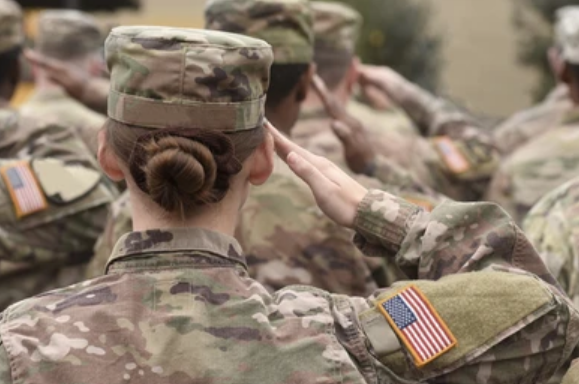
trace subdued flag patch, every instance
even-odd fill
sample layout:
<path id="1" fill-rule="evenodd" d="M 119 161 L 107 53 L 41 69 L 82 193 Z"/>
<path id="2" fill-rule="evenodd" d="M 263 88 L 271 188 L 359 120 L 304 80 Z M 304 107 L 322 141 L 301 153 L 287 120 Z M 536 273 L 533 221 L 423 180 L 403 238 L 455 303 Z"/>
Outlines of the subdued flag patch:
<path id="1" fill-rule="evenodd" d="M 40 211 L 47 209 L 48 207 L 43 191 L 42 191 L 34 174 L 31 169 L 28 161 L 21 161 L 2 168 L 0 172 L 8 190 L 14 206 L 17 218 L 21 218 Z"/>
<path id="2" fill-rule="evenodd" d="M 460 150 L 455 144 L 449 137 L 440 137 L 433 140 L 436 145 L 436 148 L 442 158 L 447 166 L 453 173 L 458 174 L 464 173 L 470 170 L 470 165 L 468 161 Z"/>
<path id="3" fill-rule="evenodd" d="M 378 308 L 386 318 L 391 326 L 413 357 L 417 367 L 422 367 L 448 351 L 457 345 L 456 339 L 430 303 L 418 288 L 414 286 L 409 286 L 390 298 L 378 303 Z"/>

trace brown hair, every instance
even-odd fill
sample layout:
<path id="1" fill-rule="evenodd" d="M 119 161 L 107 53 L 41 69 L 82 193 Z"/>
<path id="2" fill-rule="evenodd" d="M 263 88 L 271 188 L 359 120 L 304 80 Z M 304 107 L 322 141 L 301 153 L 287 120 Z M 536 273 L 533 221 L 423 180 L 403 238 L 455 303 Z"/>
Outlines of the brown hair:
<path id="1" fill-rule="evenodd" d="M 108 119 L 105 125 L 107 143 L 120 160 L 128 166 L 135 183 L 167 212 L 178 212 L 183 216 L 194 207 L 218 202 L 224 198 L 230 188 L 230 178 L 241 171 L 243 163 L 264 140 L 265 132 L 262 127 L 246 131 L 224 132 L 195 129 L 173 129 L 151 130 L 124 124 Z"/>

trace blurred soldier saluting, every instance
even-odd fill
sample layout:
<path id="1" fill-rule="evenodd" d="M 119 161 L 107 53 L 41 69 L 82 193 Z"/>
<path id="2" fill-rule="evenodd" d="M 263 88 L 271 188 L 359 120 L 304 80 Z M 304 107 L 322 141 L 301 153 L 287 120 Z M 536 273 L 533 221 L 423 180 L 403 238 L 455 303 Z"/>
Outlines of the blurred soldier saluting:
<path id="1" fill-rule="evenodd" d="M 35 43 L 35 49 L 44 56 L 60 60 L 75 69 L 86 81 L 102 74 L 105 68 L 102 52 L 102 46 L 104 38 L 96 19 L 85 13 L 69 10 L 59 10 L 57 11 L 47 11 L 41 14 L 38 23 L 38 33 Z M 33 72 L 35 80 L 36 89 L 32 96 L 21 108 L 21 114 L 44 119 L 51 119 L 57 123 L 75 128 L 89 148 L 96 154 L 96 137 L 105 120 L 105 116 L 91 110 L 67 94 L 63 88 L 50 79 L 42 67 L 33 64 Z"/>

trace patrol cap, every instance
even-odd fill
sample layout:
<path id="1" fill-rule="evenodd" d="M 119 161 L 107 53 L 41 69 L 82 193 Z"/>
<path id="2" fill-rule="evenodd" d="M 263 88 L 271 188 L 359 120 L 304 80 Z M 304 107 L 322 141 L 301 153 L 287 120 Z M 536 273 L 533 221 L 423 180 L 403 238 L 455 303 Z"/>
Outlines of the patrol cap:
<path id="1" fill-rule="evenodd" d="M 63 60 L 74 59 L 99 50 L 102 46 L 104 38 L 102 31 L 96 19 L 90 15 L 83 12 L 72 10 L 50 10 L 42 13 L 39 18 L 38 25 L 38 32 L 36 40 L 36 48 L 43 54 L 55 58 Z"/>
<path id="2" fill-rule="evenodd" d="M 567 6 L 558 10 L 556 15 L 555 34 L 556 43 L 561 49 L 563 59 L 568 62 L 574 64 L 579 64 L 579 6 Z"/>
<path id="3" fill-rule="evenodd" d="M 311 3 L 314 14 L 314 29 L 316 48 L 327 48 L 335 51 L 344 52 L 350 54 L 354 54 L 363 21 L 362 15 L 349 6 L 339 3 L 319 1 L 315 1 Z"/>
<path id="4" fill-rule="evenodd" d="M 19 5 L 15 2 L 11 0 L 0 0 L 0 53 L 3 53 L 15 48 L 23 45 L 24 41 L 23 18 L 22 11 Z"/>
<path id="5" fill-rule="evenodd" d="M 313 61 L 313 16 L 309 0 L 209 0 L 205 11 L 206 29 L 218 30 L 242 34 L 265 40 L 272 45 L 274 53 L 274 60 L 276 64 L 306 64 Z"/>
<path id="6" fill-rule="evenodd" d="M 273 57 L 271 48 L 266 42 L 245 36 L 215 31 L 159 27 L 115 27 L 105 42 L 105 53 L 111 76 L 111 87 L 108 103 L 108 116 L 112 119 L 125 124 L 148 128 L 194 128 L 225 131 L 248 130 L 263 126 L 265 95 L 269 85 L 269 75 Z"/>

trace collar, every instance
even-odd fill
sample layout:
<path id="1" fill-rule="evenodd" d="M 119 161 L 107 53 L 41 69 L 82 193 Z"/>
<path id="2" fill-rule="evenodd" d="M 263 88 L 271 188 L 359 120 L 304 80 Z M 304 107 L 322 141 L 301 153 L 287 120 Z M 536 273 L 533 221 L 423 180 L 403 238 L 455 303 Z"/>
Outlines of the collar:
<path id="1" fill-rule="evenodd" d="M 179 258 L 179 265 L 196 264 L 191 256 L 193 250 L 195 254 L 205 254 L 209 258 L 218 258 L 224 261 L 229 261 L 247 268 L 245 257 L 237 240 L 232 237 L 216 232 L 199 228 L 178 228 L 167 230 L 152 230 L 128 233 L 121 237 L 117 243 L 107 263 L 106 269 L 107 273 L 113 264 L 131 261 L 124 266 L 124 270 L 140 268 L 139 259 L 148 260 L 147 265 L 153 267 L 157 261 L 167 261 L 167 258 L 174 257 Z"/>

